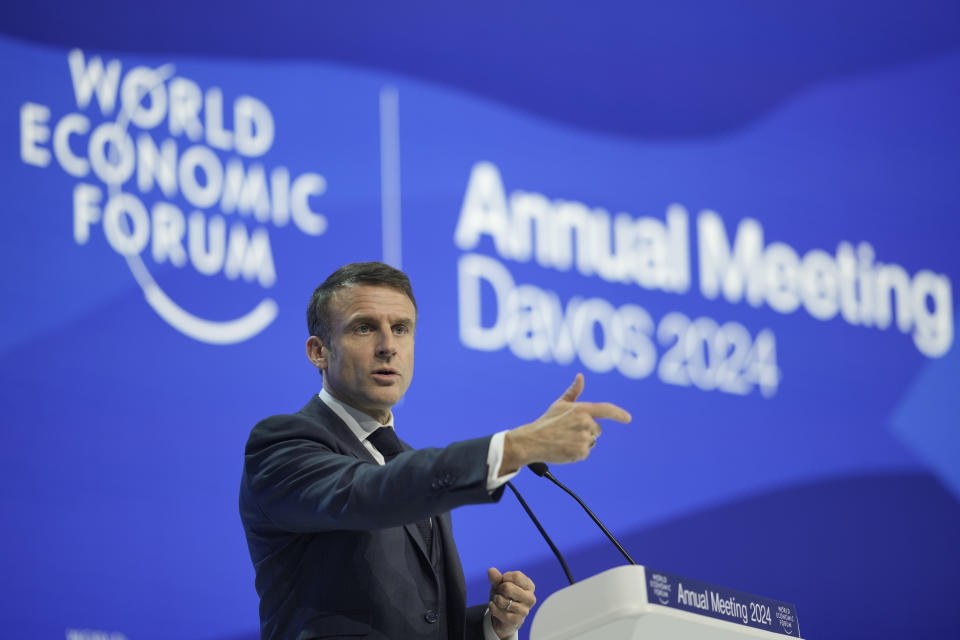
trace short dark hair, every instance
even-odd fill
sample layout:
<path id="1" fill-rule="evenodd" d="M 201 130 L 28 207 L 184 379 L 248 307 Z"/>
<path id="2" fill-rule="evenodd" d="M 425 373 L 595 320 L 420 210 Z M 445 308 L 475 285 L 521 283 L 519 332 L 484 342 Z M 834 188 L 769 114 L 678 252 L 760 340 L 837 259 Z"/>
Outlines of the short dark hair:
<path id="1" fill-rule="evenodd" d="M 311 336 L 317 336 L 326 345 L 330 345 L 330 329 L 329 304 L 334 294 L 345 287 L 360 284 L 390 287 L 403 293 L 409 298 L 416 311 L 416 303 L 409 278 L 404 272 L 381 262 L 363 262 L 344 265 L 331 274 L 312 294 L 307 310 L 307 326 Z"/>

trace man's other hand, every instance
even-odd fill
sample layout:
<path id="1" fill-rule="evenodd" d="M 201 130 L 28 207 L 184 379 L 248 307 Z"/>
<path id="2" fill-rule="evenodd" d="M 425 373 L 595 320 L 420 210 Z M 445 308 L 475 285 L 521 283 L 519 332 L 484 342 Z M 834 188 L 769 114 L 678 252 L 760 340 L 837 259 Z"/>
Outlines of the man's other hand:
<path id="1" fill-rule="evenodd" d="M 493 628 L 498 637 L 502 639 L 507 638 L 515 634 L 536 602 L 536 598 L 534 594 L 535 585 L 526 575 L 518 571 L 512 571 L 501 574 L 496 568 L 490 567 L 488 571 L 488 579 L 491 585 L 489 607 Z"/>

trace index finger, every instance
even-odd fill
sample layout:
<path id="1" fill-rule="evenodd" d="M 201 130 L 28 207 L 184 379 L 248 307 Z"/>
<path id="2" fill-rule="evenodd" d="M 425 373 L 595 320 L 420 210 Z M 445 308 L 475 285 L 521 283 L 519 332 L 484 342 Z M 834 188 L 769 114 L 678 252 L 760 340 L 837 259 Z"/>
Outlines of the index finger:
<path id="1" fill-rule="evenodd" d="M 531 591 L 534 590 L 535 586 L 531 579 L 521 572 L 519 571 L 510 571 L 502 575 L 504 582 L 510 582 L 525 590 Z"/>
<path id="2" fill-rule="evenodd" d="M 594 418 L 602 418 L 611 419 L 623 423 L 628 423 L 632 421 L 632 417 L 630 413 L 614 404 L 605 402 L 597 403 L 582 402 L 578 404 L 587 409 L 590 416 Z"/>

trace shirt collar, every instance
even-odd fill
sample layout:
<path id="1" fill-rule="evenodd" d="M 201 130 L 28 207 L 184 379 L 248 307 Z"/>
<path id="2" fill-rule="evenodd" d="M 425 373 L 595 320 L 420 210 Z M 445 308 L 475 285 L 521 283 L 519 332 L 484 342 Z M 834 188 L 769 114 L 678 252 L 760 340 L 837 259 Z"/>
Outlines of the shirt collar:
<path id="1" fill-rule="evenodd" d="M 319 394 L 319 398 L 344 421 L 360 442 L 364 442 L 378 427 L 387 426 L 394 428 L 394 418 L 391 412 L 387 423 L 384 425 L 371 416 L 358 409 L 344 403 L 333 397 L 326 389 L 322 388 Z"/>

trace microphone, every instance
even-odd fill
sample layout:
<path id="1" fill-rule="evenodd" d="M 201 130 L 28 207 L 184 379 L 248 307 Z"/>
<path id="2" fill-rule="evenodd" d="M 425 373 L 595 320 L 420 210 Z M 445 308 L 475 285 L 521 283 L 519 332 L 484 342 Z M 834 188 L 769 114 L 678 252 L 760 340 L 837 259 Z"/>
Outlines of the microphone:
<path id="1" fill-rule="evenodd" d="M 575 582 L 565 560 L 525 501 L 512 483 L 508 481 L 506 484 L 510 488 L 525 511 L 549 546 L 552 551 L 559 561 L 568 580 L 571 585 Z"/>
<path id="2" fill-rule="evenodd" d="M 599 519 L 579 497 L 551 474 L 546 463 L 540 462 L 535 462 L 527 465 L 532 472 L 541 477 L 545 477 L 558 486 L 575 499 L 591 518 L 596 523 L 609 539 L 617 548 L 630 564 L 635 565 L 637 564 Z"/>

